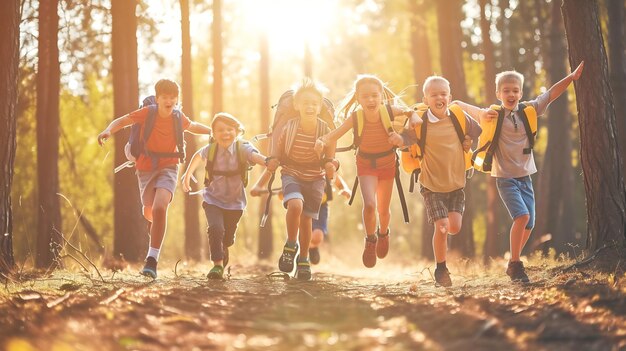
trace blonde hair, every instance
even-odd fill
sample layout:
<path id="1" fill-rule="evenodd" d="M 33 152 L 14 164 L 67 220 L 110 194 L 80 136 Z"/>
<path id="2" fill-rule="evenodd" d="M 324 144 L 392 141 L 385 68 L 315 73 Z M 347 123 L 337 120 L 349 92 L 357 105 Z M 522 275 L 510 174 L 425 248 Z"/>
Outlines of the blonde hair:
<path id="1" fill-rule="evenodd" d="M 320 100 L 322 100 L 324 96 L 328 91 L 328 89 L 318 82 L 309 77 L 305 77 L 300 84 L 293 87 L 293 94 L 294 100 L 298 99 L 304 92 L 310 92 L 315 94 L 319 96 Z"/>
<path id="2" fill-rule="evenodd" d="M 361 86 L 365 84 L 374 84 L 380 86 L 383 103 L 384 103 L 399 97 L 385 85 L 381 79 L 374 75 L 370 74 L 359 74 L 353 85 L 353 89 L 347 94 L 339 105 L 340 107 L 338 110 L 337 119 L 342 120 L 347 119 L 348 115 L 358 107 L 357 95 Z"/>
<path id="3" fill-rule="evenodd" d="M 243 125 L 237 118 L 230 114 L 225 112 L 218 112 L 213 118 L 211 124 L 211 129 L 215 129 L 215 122 L 221 122 L 231 127 L 235 128 L 238 132 L 238 136 L 244 135 L 245 129 Z"/>
<path id="4" fill-rule="evenodd" d="M 506 71 L 498 73 L 495 78 L 496 91 L 499 91 L 502 84 L 504 83 L 515 82 L 519 83 L 521 89 L 523 88 L 524 80 L 524 76 L 520 73 L 516 71 L 512 70 L 513 71 Z"/>
<path id="5" fill-rule="evenodd" d="M 450 84 L 448 80 L 441 76 L 439 76 L 433 75 L 426 78 L 424 82 L 422 90 L 424 95 L 426 95 L 426 92 L 429 86 L 434 83 L 437 82 L 444 83 L 450 90 Z"/>

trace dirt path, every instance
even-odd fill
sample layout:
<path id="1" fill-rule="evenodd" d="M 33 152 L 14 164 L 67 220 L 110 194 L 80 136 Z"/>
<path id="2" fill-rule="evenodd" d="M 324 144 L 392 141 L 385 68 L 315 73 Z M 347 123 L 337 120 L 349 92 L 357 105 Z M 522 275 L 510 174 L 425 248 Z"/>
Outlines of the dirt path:
<path id="1" fill-rule="evenodd" d="M 338 275 L 316 273 L 313 282 L 286 281 L 266 277 L 272 267 L 236 268 L 229 280 L 207 282 L 203 272 L 190 270 L 177 274 L 164 274 L 156 281 L 150 282 L 132 272 L 118 273 L 103 283 L 76 273 L 58 272 L 49 277 L 8 284 L 4 288 L 0 317 L 0 343 L 7 350 L 118 350 L 231 350 L 235 349 L 266 350 L 586 350 L 616 350 L 626 348 L 626 290 L 619 281 L 579 273 L 557 274 L 536 270 L 530 272 L 535 282 L 526 286 L 511 285 L 501 275 L 468 269 L 455 277 L 455 287 L 449 289 L 435 288 L 428 272 L 370 277 L 361 273 Z"/>

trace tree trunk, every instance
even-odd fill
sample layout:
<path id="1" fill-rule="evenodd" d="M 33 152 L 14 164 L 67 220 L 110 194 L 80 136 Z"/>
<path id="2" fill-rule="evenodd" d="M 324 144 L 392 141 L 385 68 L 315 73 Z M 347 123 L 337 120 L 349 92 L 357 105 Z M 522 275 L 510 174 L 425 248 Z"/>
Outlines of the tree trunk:
<path id="1" fill-rule="evenodd" d="M 6 275 L 12 270 L 15 264 L 14 260 L 12 240 L 13 233 L 12 228 L 13 221 L 11 199 L 11 192 L 13 177 L 13 171 L 16 147 L 16 109 L 18 97 L 19 32 L 20 14 L 20 0 L 5 0 L 0 5 L 0 23 L 3 23 L 3 29 L 0 34 L 0 91 L 4 92 L 0 96 L 0 140 L 6 141 L 0 144 L 0 163 L 3 167 L 0 173 L 0 233 L 5 234 L 0 236 L 0 274 Z"/>
<path id="2" fill-rule="evenodd" d="M 260 83 L 261 109 L 260 113 L 261 117 L 261 130 L 265 132 L 270 129 L 270 102 L 269 57 L 269 43 L 266 33 L 262 33 L 260 39 Z M 267 220 L 264 227 L 259 227 L 259 234 L 258 251 L 257 255 L 259 259 L 270 259 L 273 249 L 273 236 L 272 213 L 271 208 Z M 258 219 L 262 217 L 264 212 L 267 195 L 261 197 Z M 267 152 L 269 151 L 267 147 L 260 151 Z M 270 143 L 269 139 L 266 139 L 268 144 Z"/>
<path id="3" fill-rule="evenodd" d="M 223 111 L 223 80 L 222 33 L 222 0 L 213 0 L 213 11 L 212 34 L 213 62 L 213 114 Z"/>
<path id="4" fill-rule="evenodd" d="M 304 52 L 304 76 L 306 77 L 313 78 L 313 59 L 309 41 L 307 40 L 305 41 Z"/>
<path id="5" fill-rule="evenodd" d="M 433 71 L 432 69 L 430 47 L 426 26 L 425 13 L 427 9 L 425 3 L 414 0 L 408 0 L 410 16 L 410 29 L 411 51 L 414 80 L 418 86 L 415 92 L 414 98 L 416 102 L 422 100 L 422 96 L 421 85 L 427 77 L 431 75 Z"/>
<path id="6" fill-rule="evenodd" d="M 548 118 L 544 119 L 548 125 L 548 132 L 547 147 L 543 162 L 543 166 L 539 175 L 537 198 L 537 212 L 538 216 L 535 234 L 542 236 L 548 233 L 552 236 L 552 246 L 559 252 L 567 251 L 566 244 L 575 241 L 574 224 L 573 217 L 572 194 L 571 190 L 574 186 L 574 172 L 571 159 L 572 147 L 572 141 L 570 136 L 572 120 L 568 110 L 568 92 L 565 91 L 562 96 L 551 104 Z M 564 39 L 564 31 L 560 14 L 560 4 L 555 1 L 552 5 L 552 12 L 549 39 L 550 44 L 548 53 L 550 57 L 548 75 L 552 85 L 567 75 L 566 64 L 566 49 Z"/>
<path id="7" fill-rule="evenodd" d="M 498 228 L 497 213 L 499 198 L 495 180 L 494 177 L 489 176 L 484 178 L 486 179 L 486 208 L 485 212 L 486 216 L 486 236 L 483 251 L 483 259 L 487 262 L 489 258 L 499 256 L 498 247 Z M 482 52 L 485 58 L 484 63 L 485 68 L 484 73 L 485 88 L 484 93 L 484 97 L 491 97 L 495 95 L 496 88 L 495 83 L 495 67 L 494 46 L 490 36 L 491 21 L 486 16 L 486 8 L 488 3 L 491 8 L 493 6 L 490 0 L 479 0 L 480 12 L 480 23 L 482 39 Z M 493 100 L 492 98 L 486 98 L 486 104 Z"/>
<path id="8" fill-rule="evenodd" d="M 626 57 L 624 43 L 624 0 L 606 0 L 608 13 L 608 35 L 609 55 L 610 75 L 615 107 L 619 149 L 622 160 L 622 175 L 626 174 Z"/>
<path id="9" fill-rule="evenodd" d="M 440 55 L 442 71 L 442 75 L 450 81 L 452 95 L 457 99 L 464 101 L 468 101 L 468 97 L 466 92 L 465 77 L 463 65 L 463 56 L 461 44 L 462 40 L 462 33 L 460 25 L 462 18 L 462 2 L 459 0 L 451 0 L 447 1 L 438 1 L 436 5 L 437 9 L 438 28 L 440 47 Z M 473 211 L 472 206 L 466 206 L 461 231 L 450 240 L 450 248 L 459 251 L 462 256 L 467 257 L 473 257 L 475 252 L 474 249 L 473 226 Z M 465 193 L 466 203 L 472 203 L 472 190 L 469 184 L 465 188 Z"/>
<path id="10" fill-rule="evenodd" d="M 408 6 L 410 13 L 410 23 L 411 53 L 413 64 L 413 70 L 414 80 L 418 85 L 414 97 L 415 101 L 421 101 L 423 95 L 421 87 L 426 78 L 432 74 L 431 56 L 424 15 L 427 6 L 422 2 L 419 3 L 414 0 L 408 0 Z M 426 209 L 424 208 L 422 212 L 421 241 L 421 257 L 431 260 L 435 258 L 432 248 L 432 237 L 434 230 L 434 226 L 428 223 Z"/>
<path id="11" fill-rule="evenodd" d="M 570 67 L 575 67 L 584 59 L 586 63 L 584 72 L 580 80 L 574 83 L 577 97 L 578 116 L 580 128 L 581 152 L 581 161 L 587 204 L 588 229 L 587 242 L 588 253 L 592 253 L 601 247 L 615 243 L 624 246 L 626 220 L 625 216 L 626 198 L 622 172 L 621 160 L 618 154 L 616 120 L 612 94 L 609 82 L 608 64 L 600 27 L 597 1 L 583 0 L 564 0 L 562 10 L 568 42 Z"/>
<path id="12" fill-rule="evenodd" d="M 194 117 L 192 70 L 191 45 L 189 14 L 189 0 L 180 0 L 181 12 L 182 56 L 181 66 L 182 70 L 182 96 L 186 114 Z M 202 259 L 199 212 L 199 201 L 197 197 L 186 195 L 184 198 L 184 215 L 185 237 L 185 254 L 188 258 L 193 259 L 198 261 Z M 187 161 L 191 160 L 191 153 L 196 151 L 197 145 L 194 135 L 189 133 L 185 133 L 185 137 L 187 154 Z"/>
<path id="13" fill-rule="evenodd" d="M 135 15 L 137 0 L 112 0 L 111 4 L 112 26 L 112 70 L 114 101 L 114 116 L 121 116 L 137 109 L 138 101 L 138 76 L 137 53 L 137 19 Z M 146 222 L 142 217 L 142 209 L 136 176 L 132 172 L 122 171 L 114 175 L 114 255 L 118 258 L 123 258 L 129 261 L 139 261 L 143 259 L 148 241 Z M 117 133 L 115 140 L 115 165 L 125 162 L 124 146 L 128 140 L 129 132 L 127 128 Z"/>
<path id="14" fill-rule="evenodd" d="M 58 254 L 62 244 L 61 233 L 61 217 L 58 193 L 59 193 L 58 169 L 59 131 L 59 102 L 60 74 L 58 40 L 58 26 L 59 22 L 58 9 L 58 0 L 41 0 L 39 6 L 38 68 L 37 77 L 37 161 L 38 183 L 38 233 L 36 263 L 37 268 L 47 268 L 51 266 L 58 266 Z"/>

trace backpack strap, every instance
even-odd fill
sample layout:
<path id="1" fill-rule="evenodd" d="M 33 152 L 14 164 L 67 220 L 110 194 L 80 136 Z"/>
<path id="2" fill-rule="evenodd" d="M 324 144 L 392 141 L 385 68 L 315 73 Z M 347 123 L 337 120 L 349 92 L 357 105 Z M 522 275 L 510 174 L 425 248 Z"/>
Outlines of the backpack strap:
<path id="1" fill-rule="evenodd" d="M 451 113 L 451 120 L 452 122 L 460 142 L 463 144 L 465 138 L 466 130 L 466 124 L 465 115 L 461 108 L 457 104 L 453 104 L 448 107 Z"/>
<path id="2" fill-rule="evenodd" d="M 174 128 L 175 135 L 178 152 L 180 155 L 179 159 L 179 163 L 184 163 L 186 157 L 185 150 L 184 131 L 182 125 L 182 112 L 177 109 L 173 110 Z"/>

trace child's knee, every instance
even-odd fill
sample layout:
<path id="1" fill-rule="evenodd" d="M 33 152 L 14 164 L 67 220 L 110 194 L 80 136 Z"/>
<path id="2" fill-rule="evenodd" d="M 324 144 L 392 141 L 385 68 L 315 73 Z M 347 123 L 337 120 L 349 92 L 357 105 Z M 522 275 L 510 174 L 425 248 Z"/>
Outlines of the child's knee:
<path id="1" fill-rule="evenodd" d="M 217 226 L 214 225 L 207 227 L 207 235 L 210 237 L 208 238 L 213 238 L 224 235 L 225 230 L 223 226 Z"/>
<path id="2" fill-rule="evenodd" d="M 376 205 L 375 203 L 371 203 L 366 202 L 363 206 L 363 211 L 366 213 L 374 214 L 376 211 Z"/>
<path id="3" fill-rule="evenodd" d="M 323 241 L 324 237 L 323 231 L 318 229 L 316 229 L 312 231 L 311 242 L 312 245 L 316 246 L 320 245 Z"/>
<path id="4" fill-rule="evenodd" d="M 302 213 L 303 209 L 303 201 L 299 199 L 292 199 L 287 202 L 287 208 L 288 212 L 291 212 Z"/>
<path id="5" fill-rule="evenodd" d="M 437 234 L 441 234 L 441 235 L 445 234 L 446 235 L 450 233 L 449 227 L 449 223 L 447 219 L 443 219 L 435 222 L 435 230 Z"/>
<path id="6" fill-rule="evenodd" d="M 152 211 L 151 211 L 153 219 L 154 218 L 165 218 L 167 214 L 168 206 L 168 204 L 157 204 L 152 207 Z"/>
<path id="7" fill-rule="evenodd" d="M 528 223 L 529 225 L 530 215 L 528 214 L 522 214 L 524 215 L 517 216 L 513 221 L 521 225 L 524 225 L 524 227 L 527 227 Z M 529 229 L 528 227 L 527 229 Z M 533 224 L 534 226 L 534 223 Z"/>
<path id="8" fill-rule="evenodd" d="M 461 224 L 454 223 L 450 223 L 449 226 L 448 230 L 448 234 L 453 235 L 455 235 L 459 233 L 461 229 Z"/>

